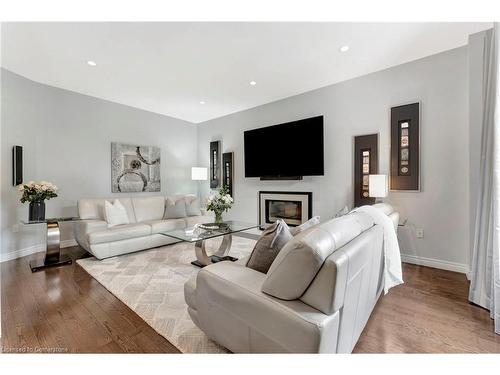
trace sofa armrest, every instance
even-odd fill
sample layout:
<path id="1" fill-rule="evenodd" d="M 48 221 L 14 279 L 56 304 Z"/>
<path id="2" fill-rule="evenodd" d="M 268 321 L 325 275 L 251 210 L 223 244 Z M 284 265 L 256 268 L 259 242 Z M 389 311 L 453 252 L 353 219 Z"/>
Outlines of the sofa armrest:
<path id="1" fill-rule="evenodd" d="M 396 232 L 397 233 L 399 222 L 400 216 L 399 212 L 397 212 L 395 211 L 388 215 L 389 217 L 392 221 L 393 222 L 394 228 Z"/>
<path id="2" fill-rule="evenodd" d="M 196 289 L 196 306 L 201 328 L 210 336 L 214 338 L 223 345 L 234 351 L 252 351 L 252 339 L 259 336 L 266 337 L 285 351 L 296 352 L 334 352 L 336 348 L 339 314 L 326 315 L 298 300 L 288 301 L 281 300 L 265 294 L 260 291 L 266 275 L 238 264 L 230 262 L 221 262 L 203 268 L 197 276 Z M 247 326 L 247 336 L 240 339 L 248 342 L 247 350 L 242 342 L 240 346 L 225 342 L 226 338 L 223 333 L 227 328 L 227 324 L 237 326 Z"/>
<path id="3" fill-rule="evenodd" d="M 75 234 L 75 238 L 78 244 L 86 250 L 90 252 L 90 247 L 88 239 L 88 234 L 94 232 L 104 230 L 108 228 L 107 222 L 102 220 L 97 220 L 91 219 L 93 220 L 81 220 L 75 221 L 74 230 Z"/>

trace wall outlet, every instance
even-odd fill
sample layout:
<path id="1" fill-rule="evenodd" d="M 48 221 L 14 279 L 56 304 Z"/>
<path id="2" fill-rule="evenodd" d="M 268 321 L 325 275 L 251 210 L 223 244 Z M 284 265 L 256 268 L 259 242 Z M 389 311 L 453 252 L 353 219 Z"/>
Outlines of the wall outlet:
<path id="1" fill-rule="evenodd" d="M 416 230 L 416 237 L 419 238 L 424 238 L 424 229 L 420 228 L 419 228 L 417 229 Z"/>

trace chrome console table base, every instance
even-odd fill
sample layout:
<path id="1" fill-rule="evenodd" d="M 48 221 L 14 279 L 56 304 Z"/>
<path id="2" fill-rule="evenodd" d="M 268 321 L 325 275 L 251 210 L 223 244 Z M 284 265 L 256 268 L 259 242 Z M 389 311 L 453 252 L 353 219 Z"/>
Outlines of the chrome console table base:
<path id="1" fill-rule="evenodd" d="M 30 267 L 32 272 L 36 272 L 47 268 L 52 267 L 71 264 L 72 260 L 69 256 L 60 254 L 60 237 L 59 222 L 50 222 L 46 224 L 47 226 L 47 247 L 45 256 L 43 260 L 34 259 L 29 262 Z"/>

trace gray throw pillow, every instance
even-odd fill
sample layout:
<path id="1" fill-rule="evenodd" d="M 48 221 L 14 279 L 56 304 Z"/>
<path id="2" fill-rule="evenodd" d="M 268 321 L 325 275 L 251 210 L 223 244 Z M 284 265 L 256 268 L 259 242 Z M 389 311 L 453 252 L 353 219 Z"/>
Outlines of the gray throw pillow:
<path id="1" fill-rule="evenodd" d="M 349 209 L 348 209 L 347 205 L 345 206 L 340 210 L 336 213 L 334 217 L 336 218 L 341 217 L 349 213 Z"/>
<path id="2" fill-rule="evenodd" d="M 294 237 L 295 236 L 299 233 L 304 231 L 316 225 L 320 224 L 320 216 L 316 216 L 298 226 L 289 229 L 291 233 Z"/>
<path id="3" fill-rule="evenodd" d="M 186 195 L 185 199 L 186 209 L 187 216 L 200 216 L 202 215 L 200 207 L 200 202 L 198 198 L 194 195 L 188 194 L 190 195 Z"/>
<path id="4" fill-rule="evenodd" d="M 187 217 L 186 206 L 186 202 L 184 197 L 167 197 L 165 202 L 165 219 L 172 219 L 183 218 Z"/>
<path id="5" fill-rule="evenodd" d="M 284 245 L 293 238 L 288 226 L 284 221 L 280 219 L 264 230 L 261 236 L 255 245 L 246 265 L 247 267 L 266 274 L 274 260 Z"/>

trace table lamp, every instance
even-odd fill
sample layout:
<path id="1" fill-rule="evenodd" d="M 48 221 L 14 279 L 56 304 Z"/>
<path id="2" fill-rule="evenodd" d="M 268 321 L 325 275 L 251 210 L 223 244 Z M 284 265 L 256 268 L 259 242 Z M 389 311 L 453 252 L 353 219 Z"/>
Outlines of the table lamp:
<path id="1" fill-rule="evenodd" d="M 377 198 L 383 198 L 387 197 L 388 193 L 388 176 L 383 174 L 369 174 L 369 197 L 376 198 L 376 199 L 375 203 L 379 203 L 383 200 L 377 200 Z"/>
<path id="2" fill-rule="evenodd" d="M 208 179 L 208 168 L 202 167 L 193 167 L 191 168 L 191 172 L 192 180 L 195 181 L 204 181 Z"/>
<path id="3" fill-rule="evenodd" d="M 208 168 L 204 167 L 192 167 L 191 170 L 191 177 L 193 181 L 204 181 L 208 180 Z M 202 206 L 203 202 L 201 198 L 200 186 L 198 186 L 198 196 L 200 200 L 200 206 Z"/>

